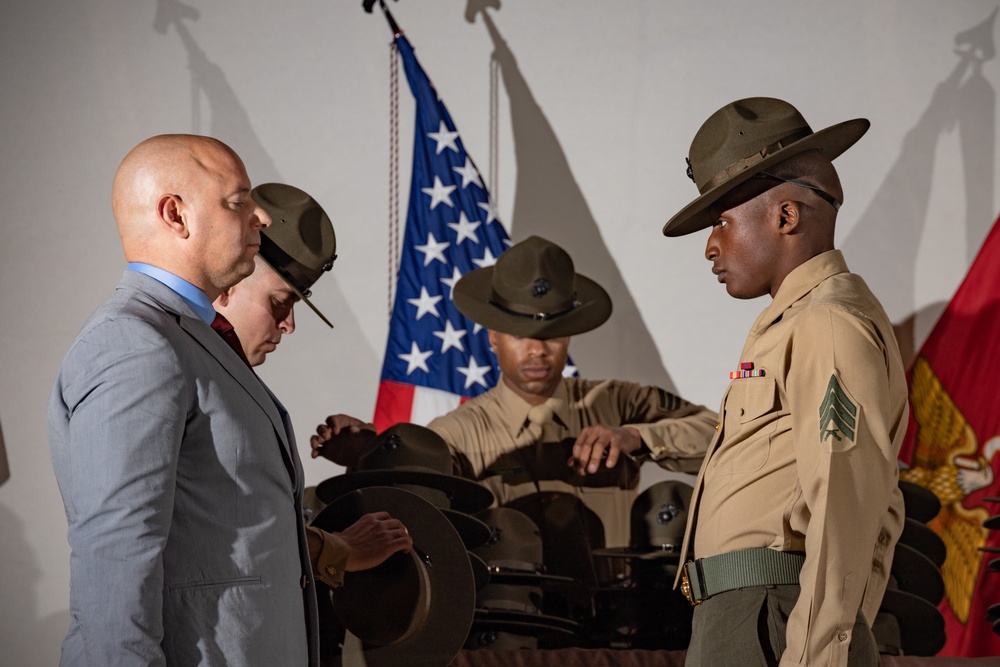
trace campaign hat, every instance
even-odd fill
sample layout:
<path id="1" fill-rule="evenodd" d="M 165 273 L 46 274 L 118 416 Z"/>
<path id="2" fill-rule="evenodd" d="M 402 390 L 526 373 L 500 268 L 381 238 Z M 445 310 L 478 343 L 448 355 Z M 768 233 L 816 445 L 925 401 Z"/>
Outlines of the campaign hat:
<path id="1" fill-rule="evenodd" d="M 826 158 L 833 160 L 859 140 L 869 128 L 870 122 L 863 118 L 848 120 L 814 132 L 801 113 L 789 102 L 769 97 L 752 97 L 734 101 L 717 110 L 702 125 L 693 139 L 687 159 L 687 174 L 695 183 L 700 194 L 667 222 L 662 229 L 665 236 L 682 236 L 710 226 L 714 223 L 710 210 L 715 203 L 735 188 L 774 165 L 809 150 L 819 150 Z"/>
<path id="2" fill-rule="evenodd" d="M 261 233 L 260 257 L 280 275 L 302 301 L 308 305 L 329 327 L 333 326 L 329 321 L 309 299 L 313 285 L 323 273 L 331 269 L 337 257 L 335 232 L 330 218 L 319 204 L 311 195 L 296 187 L 280 183 L 267 183 L 256 186 L 251 192 L 251 198 L 267 212 L 272 221 Z"/>
<path id="3" fill-rule="evenodd" d="M 410 552 L 398 552 L 381 564 L 371 569 L 346 573 L 343 584 L 330 595 L 336 618 L 343 627 L 321 628 L 326 637 L 334 637 L 344 630 L 361 642 L 365 664 L 370 667 L 391 666 L 403 664 L 427 667 L 443 667 L 451 662 L 463 645 L 471 627 L 475 608 L 475 579 L 467 550 L 449 521 L 438 509 L 418 496 L 402 489 L 387 487 L 374 487 L 355 490 L 336 499 L 315 518 L 312 525 L 328 532 L 341 532 L 367 513 L 385 511 L 403 523 L 413 541 Z"/>
<path id="4" fill-rule="evenodd" d="M 495 498 L 490 490 L 476 482 L 453 474 L 453 467 L 450 449 L 441 436 L 426 427 L 404 422 L 395 425 L 377 435 L 372 442 L 373 448 L 360 459 L 356 469 L 320 482 L 316 489 L 317 498 L 329 504 L 338 496 L 356 489 L 375 486 L 400 486 L 419 494 L 440 508 L 469 514 L 473 514 L 489 507 Z"/>
<path id="5" fill-rule="evenodd" d="M 593 553 L 598 556 L 632 558 L 647 560 L 665 558 L 678 561 L 686 526 L 689 507 L 693 491 L 691 485 L 679 480 L 665 480 L 652 485 L 636 496 L 632 503 L 630 515 L 630 546 L 598 549 Z"/>
<path id="6" fill-rule="evenodd" d="M 502 252 L 494 265 L 470 271 L 455 284 L 453 294 L 455 304 L 466 317 L 483 327 L 516 336 L 535 339 L 546 339 L 580 334 L 598 327 L 610 317 L 612 306 L 610 296 L 597 282 L 576 272 L 572 258 L 564 249 L 552 242 L 537 236 L 532 236 Z"/>

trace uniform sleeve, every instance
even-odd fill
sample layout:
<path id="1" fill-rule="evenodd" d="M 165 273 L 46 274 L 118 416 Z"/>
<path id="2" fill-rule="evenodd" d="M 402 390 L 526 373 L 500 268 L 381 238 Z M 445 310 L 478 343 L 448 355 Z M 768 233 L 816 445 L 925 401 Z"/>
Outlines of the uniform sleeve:
<path id="1" fill-rule="evenodd" d="M 846 665 L 851 633 L 874 562 L 882 560 L 885 541 L 882 531 L 896 489 L 896 463 L 892 448 L 893 410 L 885 348 L 871 323 L 859 316 L 836 308 L 814 308 L 799 314 L 785 389 L 791 413 L 798 481 L 802 498 L 809 510 L 805 541 L 806 559 L 800 576 L 801 594 L 787 622 L 786 647 L 780 665 Z"/>
<path id="2" fill-rule="evenodd" d="M 485 467 L 482 460 L 482 453 L 477 453 L 464 447 L 465 443 L 481 442 L 469 425 L 469 420 L 462 417 L 460 413 L 463 408 L 459 409 L 438 417 L 431 421 L 426 427 L 438 434 L 447 444 L 452 455 L 453 469 L 454 474 L 470 479 L 476 479 Z"/>
<path id="3" fill-rule="evenodd" d="M 692 473 L 697 473 L 718 424 L 718 414 L 702 406 L 696 405 L 660 388 L 629 383 L 620 383 L 618 399 L 622 416 L 622 424 L 636 428 L 650 453 L 650 457 L 664 469 Z"/>
<path id="4" fill-rule="evenodd" d="M 160 645 L 163 635 L 163 550 L 171 527 L 178 457 L 195 393 L 170 342 L 150 324 L 121 317 L 98 325 L 78 340 L 64 362 L 49 407 L 50 443 L 69 522 L 69 540 L 71 548 L 71 612 L 75 616 L 89 665 L 163 665 L 164 658 Z"/>
<path id="5" fill-rule="evenodd" d="M 306 527 L 309 556 L 316 579 L 333 588 L 337 588 L 343 585 L 346 566 L 350 551 L 346 542 L 336 534 L 327 532 L 312 526 Z"/>

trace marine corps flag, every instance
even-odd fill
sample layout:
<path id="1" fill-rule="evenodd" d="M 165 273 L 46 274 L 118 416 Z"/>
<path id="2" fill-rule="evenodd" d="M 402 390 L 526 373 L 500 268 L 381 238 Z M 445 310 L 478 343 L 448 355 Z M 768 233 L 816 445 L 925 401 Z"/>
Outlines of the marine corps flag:
<path id="1" fill-rule="evenodd" d="M 1000 547 L 1000 530 L 989 530 L 982 524 L 989 516 L 1000 514 L 1000 503 L 990 499 L 1000 495 L 1000 378 L 1000 221 L 996 222 L 962 283 L 909 369 L 910 419 L 900 455 L 902 479 L 927 487 L 941 500 L 941 512 L 928 524 L 940 535 L 948 550 L 942 570 L 946 594 L 939 608 L 944 617 L 947 641 L 939 655 L 978 657 L 1000 655 L 1000 637 L 993 632 L 992 622 L 987 622 L 987 607 L 1000 601 L 1000 573 L 989 569 L 989 562 L 1000 555 L 988 549 Z"/>
<path id="2" fill-rule="evenodd" d="M 400 257 L 399 272 L 377 402 L 373 421 L 379 432 L 398 422 L 425 423 L 457 407 L 463 399 L 476 396 L 494 386 L 498 378 L 486 331 L 463 316 L 452 301 L 452 288 L 461 276 L 471 270 L 492 265 L 509 244 L 507 232 L 498 219 L 485 184 L 466 151 L 450 115 L 414 55 L 411 45 L 401 33 L 396 33 L 395 40 L 416 105 L 413 162 L 408 211 Z"/>

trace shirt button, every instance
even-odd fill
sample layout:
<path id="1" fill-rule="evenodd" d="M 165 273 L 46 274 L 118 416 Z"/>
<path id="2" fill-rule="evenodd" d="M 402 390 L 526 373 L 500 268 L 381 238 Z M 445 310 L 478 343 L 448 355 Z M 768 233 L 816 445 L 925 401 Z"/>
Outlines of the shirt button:
<path id="1" fill-rule="evenodd" d="M 837 637 L 840 642 L 844 642 L 848 641 L 849 637 L 849 633 L 846 631 L 841 631 L 838 635 Z"/>
<path id="2" fill-rule="evenodd" d="M 741 407 L 739 410 L 739 415 L 742 416 L 744 415 L 744 409 Z"/>
<path id="3" fill-rule="evenodd" d="M 334 566 L 328 566 L 325 568 L 327 576 L 336 576 L 338 571 L 337 570 Z"/>

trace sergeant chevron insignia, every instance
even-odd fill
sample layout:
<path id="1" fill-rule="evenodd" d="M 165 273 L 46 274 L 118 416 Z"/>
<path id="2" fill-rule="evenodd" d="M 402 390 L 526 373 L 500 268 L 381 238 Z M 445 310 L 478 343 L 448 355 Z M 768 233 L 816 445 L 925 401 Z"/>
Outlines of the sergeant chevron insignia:
<path id="1" fill-rule="evenodd" d="M 858 407 L 851 397 L 841 385 L 837 375 L 832 374 L 826 390 L 824 399 L 819 409 L 820 441 L 824 442 L 828 441 L 832 451 L 843 451 L 849 448 L 855 441 L 858 418 Z"/>

